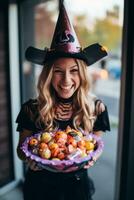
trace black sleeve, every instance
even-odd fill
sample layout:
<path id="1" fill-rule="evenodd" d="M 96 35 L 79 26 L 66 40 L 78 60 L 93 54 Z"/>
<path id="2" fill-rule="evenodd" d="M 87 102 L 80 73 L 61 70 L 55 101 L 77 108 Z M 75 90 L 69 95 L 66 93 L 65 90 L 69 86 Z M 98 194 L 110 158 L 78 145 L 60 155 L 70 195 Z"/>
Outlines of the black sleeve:
<path id="1" fill-rule="evenodd" d="M 31 105 L 30 107 L 31 102 L 30 99 L 29 101 L 23 104 L 19 113 L 16 119 L 16 121 L 17 125 L 18 123 L 17 128 L 16 130 L 20 132 L 24 130 L 22 129 L 28 129 L 26 130 L 34 131 L 35 129 L 35 125 L 33 119 L 31 117 Z"/>
<path id="2" fill-rule="evenodd" d="M 104 111 L 100 114 L 98 115 L 94 124 L 93 131 L 104 131 L 104 132 L 108 130 L 109 132 L 110 130 L 110 126 L 109 117 L 107 109 L 107 107 L 105 104 L 105 111 Z"/>

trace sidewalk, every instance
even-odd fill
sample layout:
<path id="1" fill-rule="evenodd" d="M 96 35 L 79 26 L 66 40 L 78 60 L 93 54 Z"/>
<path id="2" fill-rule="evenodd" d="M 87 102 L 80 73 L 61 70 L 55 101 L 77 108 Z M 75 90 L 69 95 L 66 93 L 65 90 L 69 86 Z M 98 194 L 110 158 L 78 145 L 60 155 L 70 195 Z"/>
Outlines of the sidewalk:
<path id="1" fill-rule="evenodd" d="M 15 188 L 2 196 L 0 196 L 0 200 L 23 200 L 22 194 L 22 190 L 20 186 L 19 186 Z"/>
<path id="2" fill-rule="evenodd" d="M 118 138 L 117 132 L 117 128 L 112 128 L 112 131 L 110 132 L 106 132 L 103 137 L 104 143 L 104 149 L 103 153 L 99 159 L 92 168 L 89 168 L 88 172 L 94 183 L 95 189 L 95 193 L 93 196 L 93 200 L 114 200 L 115 178 L 116 169 L 116 165 L 117 143 L 117 136 Z"/>
<path id="3" fill-rule="evenodd" d="M 117 144 L 118 136 L 118 112 L 119 108 L 120 88 L 120 80 L 115 80 L 111 79 L 105 80 L 101 79 L 96 82 L 94 93 L 101 98 L 105 100 L 104 101 L 108 107 L 110 112 L 109 111 L 110 116 L 111 132 L 108 132 L 104 133 L 103 137 L 104 143 L 104 151 L 99 160 L 95 163 L 94 167 L 93 167 L 88 170 L 90 176 L 94 182 L 95 188 L 96 189 L 95 193 L 93 197 L 93 200 L 114 200 L 115 179 L 116 167 Z"/>

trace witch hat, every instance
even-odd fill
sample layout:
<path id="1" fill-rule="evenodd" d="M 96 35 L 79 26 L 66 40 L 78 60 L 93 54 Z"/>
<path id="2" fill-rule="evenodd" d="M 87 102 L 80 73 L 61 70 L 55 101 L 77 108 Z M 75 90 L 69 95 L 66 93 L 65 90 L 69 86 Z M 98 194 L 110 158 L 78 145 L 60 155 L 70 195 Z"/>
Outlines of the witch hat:
<path id="1" fill-rule="evenodd" d="M 56 59 L 62 57 L 70 57 L 80 59 L 84 61 L 85 61 L 88 66 L 93 64 L 107 55 L 107 53 L 104 47 L 97 43 L 91 45 L 83 49 L 81 47 L 73 27 L 70 21 L 63 3 L 62 3 L 59 14 L 54 34 L 50 48 L 46 48 L 46 46 L 44 50 L 42 50 L 32 47 L 28 47 L 26 51 L 26 56 L 27 60 L 37 64 L 42 65 L 48 61 Z"/>

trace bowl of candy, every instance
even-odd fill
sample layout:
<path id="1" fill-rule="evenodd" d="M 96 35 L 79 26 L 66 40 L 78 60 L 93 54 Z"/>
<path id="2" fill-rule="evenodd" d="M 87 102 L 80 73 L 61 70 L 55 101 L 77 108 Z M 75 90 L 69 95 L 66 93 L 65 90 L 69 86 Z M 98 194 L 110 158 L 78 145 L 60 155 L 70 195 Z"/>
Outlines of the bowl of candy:
<path id="1" fill-rule="evenodd" d="M 68 172 L 75 171 L 82 168 L 85 165 L 103 151 L 104 145 L 101 137 L 96 136 L 95 134 L 84 132 L 82 129 L 78 130 L 67 127 L 66 130 L 58 130 L 54 132 L 41 132 L 32 134 L 29 138 L 28 136 L 21 147 L 26 156 L 32 160 L 36 161 L 38 166 L 43 169 L 46 169 L 53 172 Z"/>

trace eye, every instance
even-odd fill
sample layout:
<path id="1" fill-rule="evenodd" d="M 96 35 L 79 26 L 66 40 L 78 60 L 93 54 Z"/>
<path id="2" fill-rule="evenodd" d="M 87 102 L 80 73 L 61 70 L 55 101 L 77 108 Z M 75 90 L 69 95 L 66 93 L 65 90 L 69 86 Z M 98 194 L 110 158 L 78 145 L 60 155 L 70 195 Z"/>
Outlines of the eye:
<path id="1" fill-rule="evenodd" d="M 58 70 L 54 70 L 54 73 L 62 73 L 62 71 L 57 69 Z"/>
<path id="2" fill-rule="evenodd" d="M 72 69 L 71 72 L 78 72 L 78 69 Z"/>

